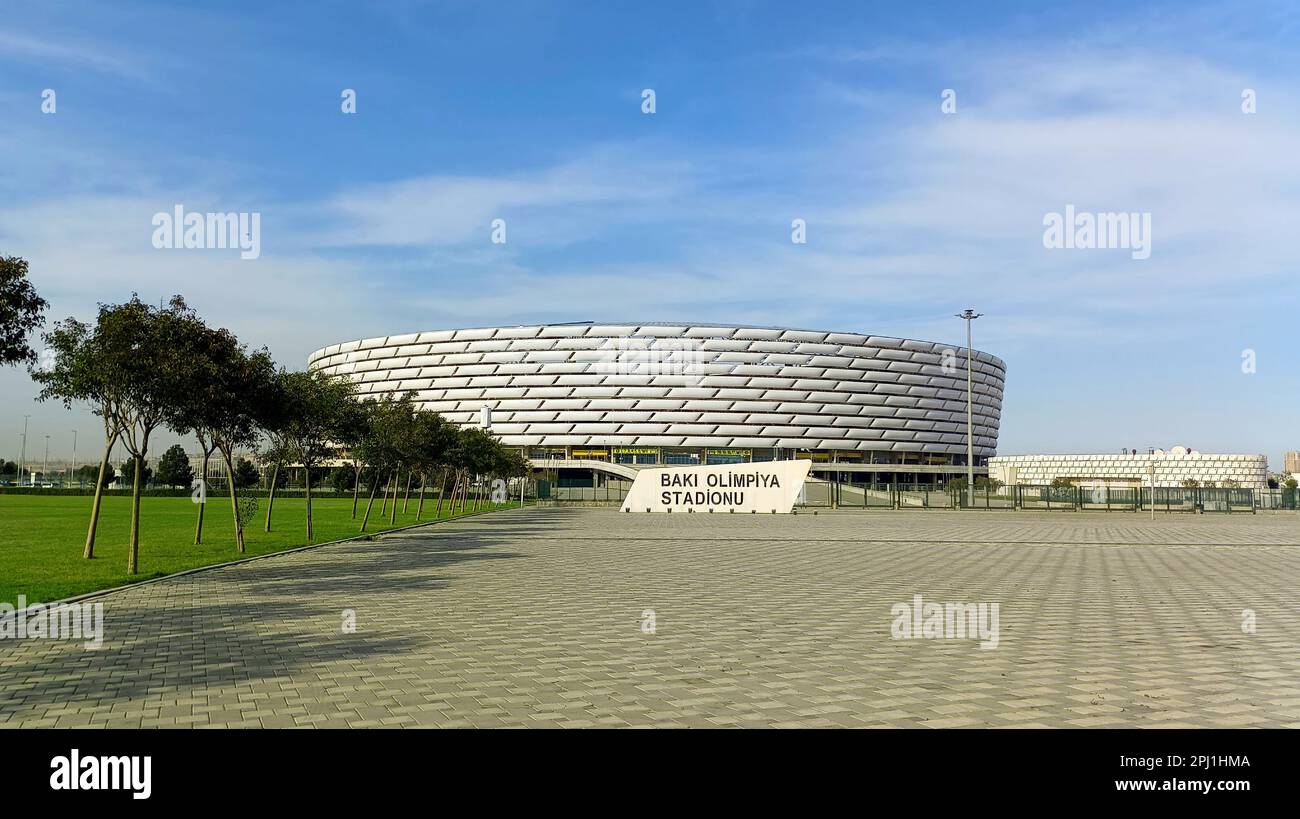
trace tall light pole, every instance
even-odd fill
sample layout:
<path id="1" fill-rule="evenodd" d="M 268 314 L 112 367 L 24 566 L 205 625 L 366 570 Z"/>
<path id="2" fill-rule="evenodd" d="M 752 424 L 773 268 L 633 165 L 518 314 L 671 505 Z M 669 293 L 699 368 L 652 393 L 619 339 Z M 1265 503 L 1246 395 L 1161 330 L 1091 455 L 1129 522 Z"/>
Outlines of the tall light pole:
<path id="1" fill-rule="evenodd" d="M 27 440 L 28 420 L 31 415 L 24 415 L 24 424 L 22 436 L 22 443 L 20 455 L 18 479 L 18 485 L 21 486 L 22 484 L 23 473 L 25 464 L 25 448 Z"/>
<path id="2" fill-rule="evenodd" d="M 971 509 L 975 506 L 974 461 L 973 448 L 973 386 L 972 363 L 973 352 L 972 321 L 984 315 L 976 313 L 968 307 L 962 314 L 956 314 L 957 317 L 966 321 L 968 342 L 967 348 L 967 467 L 968 489 Z"/>

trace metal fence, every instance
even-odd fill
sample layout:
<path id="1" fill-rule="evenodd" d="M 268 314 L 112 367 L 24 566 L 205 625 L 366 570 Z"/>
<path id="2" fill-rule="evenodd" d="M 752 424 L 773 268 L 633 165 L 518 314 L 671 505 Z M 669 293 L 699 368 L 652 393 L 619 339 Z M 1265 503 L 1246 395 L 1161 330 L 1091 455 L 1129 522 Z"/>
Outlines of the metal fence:
<path id="1" fill-rule="evenodd" d="M 597 487 L 561 486 L 545 479 L 532 481 L 528 488 L 527 497 L 543 505 L 583 505 L 588 506 L 621 505 L 631 484 L 625 481 L 610 481 L 606 485 Z"/>
<path id="2" fill-rule="evenodd" d="M 868 485 L 828 481 L 811 481 L 806 484 L 798 505 L 811 508 L 864 509 L 984 509 L 1062 511 L 1146 511 L 1198 513 L 1254 513 L 1257 509 L 1297 510 L 1298 490 L 1290 489 L 1258 491 L 1241 488 L 1172 487 L 1090 488 L 1022 485 L 993 487 L 977 486 L 973 497 L 965 490 L 913 484 Z"/>
<path id="3" fill-rule="evenodd" d="M 1251 513 L 1258 510 L 1295 511 L 1300 508 L 1300 489 L 1257 490 L 1237 488 L 1208 488 L 1156 487 L 1130 488 L 1091 488 L 1024 485 L 994 487 L 977 486 L 973 501 L 967 491 L 915 483 L 871 484 L 814 480 L 805 483 L 796 507 L 818 509 L 876 509 L 1005 510 L 1147 512 L 1152 510 L 1169 513 Z M 616 506 L 623 503 L 631 482 L 614 480 L 601 487 L 559 486 L 545 479 L 527 482 L 526 500 L 552 505 Z"/>

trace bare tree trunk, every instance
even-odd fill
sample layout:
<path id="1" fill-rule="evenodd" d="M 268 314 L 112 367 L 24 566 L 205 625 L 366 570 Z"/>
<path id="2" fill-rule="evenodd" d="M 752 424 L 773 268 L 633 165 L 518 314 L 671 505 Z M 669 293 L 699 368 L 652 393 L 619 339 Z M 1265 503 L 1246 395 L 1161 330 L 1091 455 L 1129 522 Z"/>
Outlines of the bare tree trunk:
<path id="1" fill-rule="evenodd" d="M 409 470 L 405 487 L 404 501 L 402 511 L 403 515 L 407 513 L 409 505 L 410 491 L 413 475 L 413 470 Z"/>
<path id="2" fill-rule="evenodd" d="M 130 541 L 127 574 L 134 575 L 138 573 L 139 532 L 141 476 L 144 466 L 144 458 L 140 455 L 134 455 L 133 460 L 134 465 L 133 476 L 133 495 L 130 534 Z"/>
<path id="3" fill-rule="evenodd" d="M 460 487 L 460 474 L 459 470 L 454 470 L 452 474 L 452 482 L 451 491 L 448 500 L 448 516 L 455 516 L 455 507 L 459 497 Z"/>
<path id="4" fill-rule="evenodd" d="M 304 466 L 304 470 L 306 477 L 305 489 L 306 505 L 306 536 L 309 543 L 312 541 L 314 535 L 313 526 L 312 500 L 310 466 Z"/>
<path id="5" fill-rule="evenodd" d="M 268 499 L 268 503 L 265 526 L 265 532 L 272 532 L 271 522 L 273 506 L 278 475 L 279 463 L 274 463 L 270 484 Z"/>
<path id="6" fill-rule="evenodd" d="M 440 518 L 447 487 L 446 488 L 447 474 L 448 470 L 444 468 L 440 475 L 438 502 L 435 514 L 435 519 Z"/>
<path id="7" fill-rule="evenodd" d="M 108 439 L 99 469 L 92 506 L 91 515 L 83 555 L 84 559 L 92 559 L 97 526 L 101 510 L 104 483 L 107 469 L 112 449 L 119 435 L 115 432 Z"/>
<path id="8" fill-rule="evenodd" d="M 195 537 L 195 545 L 201 544 L 206 500 L 208 469 L 211 451 L 205 448 L 202 460 L 200 482 L 201 480 L 201 501 L 198 505 L 196 530 Z"/>
<path id="9" fill-rule="evenodd" d="M 237 552 L 245 553 L 245 546 L 243 528 L 239 513 L 237 490 L 235 484 L 235 474 L 231 454 L 223 451 L 223 455 L 228 471 L 228 486 L 235 526 Z"/>
<path id="10" fill-rule="evenodd" d="M 391 472 L 387 477 L 384 487 L 381 508 L 381 517 L 387 514 L 387 510 L 389 493 L 393 480 Z"/>
<path id="11" fill-rule="evenodd" d="M 417 508 L 417 522 L 421 519 L 424 506 L 426 486 L 427 484 L 427 474 L 422 473 Z"/>
<path id="12" fill-rule="evenodd" d="M 397 503 L 398 481 L 400 477 L 400 469 L 394 471 L 392 483 L 392 502 L 390 522 L 390 526 L 395 526 L 395 522 L 397 511 Z"/>
<path id="13" fill-rule="evenodd" d="M 356 518 L 358 507 L 358 498 L 359 488 L 361 481 L 363 466 L 358 463 L 354 468 L 354 484 L 353 491 L 352 520 Z"/>
<path id="14" fill-rule="evenodd" d="M 364 532 L 368 522 L 375 497 L 378 492 L 380 480 L 380 474 L 379 470 L 375 470 L 375 474 L 373 483 L 367 506 L 363 517 L 360 531 Z"/>

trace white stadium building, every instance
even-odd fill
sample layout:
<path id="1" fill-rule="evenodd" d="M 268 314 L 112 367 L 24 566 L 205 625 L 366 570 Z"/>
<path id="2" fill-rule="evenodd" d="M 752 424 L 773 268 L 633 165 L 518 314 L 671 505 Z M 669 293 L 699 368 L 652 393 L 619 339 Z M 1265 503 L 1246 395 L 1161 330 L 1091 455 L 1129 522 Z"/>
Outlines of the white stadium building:
<path id="1" fill-rule="evenodd" d="M 747 326 L 652 323 L 579 323 L 430 331 L 344 342 L 314 352 L 310 367 L 357 381 L 362 397 L 413 391 L 420 405 L 464 426 L 486 423 L 504 443 L 520 447 L 537 467 L 561 471 L 572 481 L 630 478 L 640 466 L 752 462 L 799 458 L 812 459 L 814 472 L 833 474 L 846 482 L 938 484 L 966 473 L 967 352 L 963 346 L 848 333 Z M 998 358 L 976 350 L 972 362 L 975 466 L 981 475 L 997 444 L 1006 364 Z"/>
<path id="2" fill-rule="evenodd" d="M 1268 488 L 1268 461 L 1265 455 L 1235 454 L 1206 454 L 1181 446 L 1176 446 L 1167 451 L 1161 450 L 1146 453 L 1108 454 L 1026 455 L 993 457 L 989 462 L 990 477 L 1005 484 L 1047 485 L 1058 479 L 1068 480 L 1073 485 L 1085 488 L 1126 488 L 1142 486 L 1178 487 L 1191 480 L 1201 487 L 1238 487 L 1262 492 Z"/>

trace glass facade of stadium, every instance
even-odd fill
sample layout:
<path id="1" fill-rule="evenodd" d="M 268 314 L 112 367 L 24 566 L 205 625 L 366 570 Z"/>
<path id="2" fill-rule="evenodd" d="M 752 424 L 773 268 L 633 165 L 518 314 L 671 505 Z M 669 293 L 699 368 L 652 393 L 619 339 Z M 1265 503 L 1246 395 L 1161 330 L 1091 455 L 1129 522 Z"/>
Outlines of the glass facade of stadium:
<path id="1" fill-rule="evenodd" d="M 310 355 L 310 367 L 355 379 L 362 396 L 414 392 L 420 405 L 462 425 L 487 425 L 504 443 L 520 447 L 538 471 L 559 485 L 598 486 L 629 481 L 639 467 L 753 462 L 804 457 L 813 461 L 813 474 L 849 483 L 936 486 L 966 473 L 967 353 L 962 346 L 858 334 L 763 327 L 653 323 L 580 323 L 433 331 L 334 344 Z M 1005 367 L 999 358 L 976 350 L 971 361 L 975 463 L 980 475 L 996 449 Z"/>

